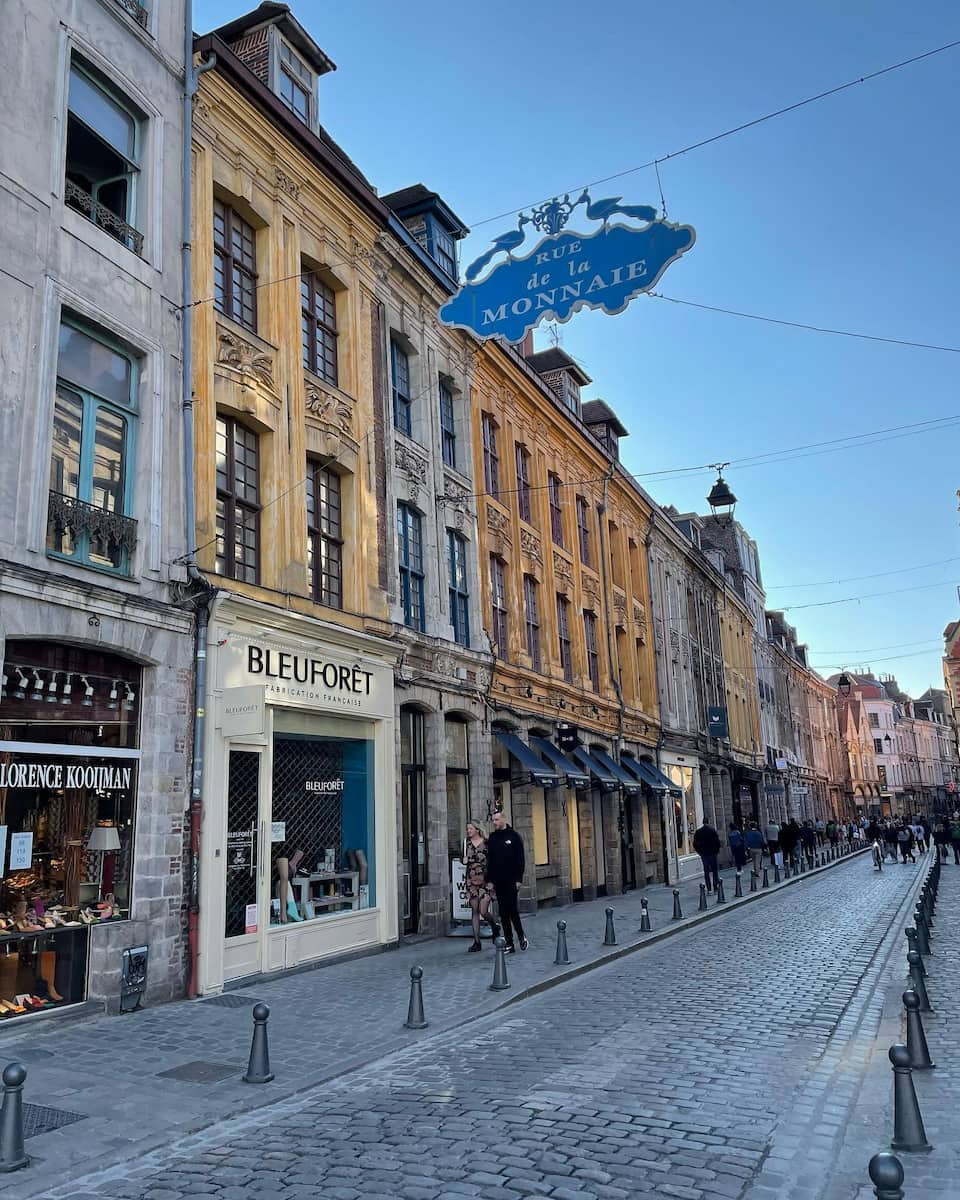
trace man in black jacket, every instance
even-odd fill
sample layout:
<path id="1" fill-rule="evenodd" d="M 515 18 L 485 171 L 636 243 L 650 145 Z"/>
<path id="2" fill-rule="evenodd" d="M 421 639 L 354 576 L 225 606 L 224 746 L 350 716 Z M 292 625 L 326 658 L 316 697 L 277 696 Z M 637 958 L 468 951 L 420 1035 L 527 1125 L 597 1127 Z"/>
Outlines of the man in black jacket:
<path id="1" fill-rule="evenodd" d="M 705 818 L 702 825 L 694 834 L 693 845 L 694 849 L 700 856 L 702 861 L 707 891 L 711 891 L 719 884 L 718 857 L 721 847 L 719 835 L 710 825 L 709 821 Z"/>
<path id="2" fill-rule="evenodd" d="M 523 879 L 525 860 L 523 843 L 516 831 L 508 824 L 503 811 L 496 811 L 493 816 L 494 829 L 487 839 L 487 880 L 494 886 L 507 953 L 515 953 L 514 929 L 522 951 L 528 947 L 518 911 L 517 894 Z"/>

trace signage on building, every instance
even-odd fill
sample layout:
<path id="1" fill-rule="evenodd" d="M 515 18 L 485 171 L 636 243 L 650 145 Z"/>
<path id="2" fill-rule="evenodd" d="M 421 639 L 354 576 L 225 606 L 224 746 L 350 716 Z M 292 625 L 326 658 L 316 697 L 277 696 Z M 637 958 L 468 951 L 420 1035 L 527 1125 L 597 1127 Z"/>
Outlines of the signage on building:
<path id="1" fill-rule="evenodd" d="M 30 761 L 24 762 L 12 757 L 6 762 L 0 763 L 0 788 L 27 790 L 40 789 L 53 791 L 57 790 L 86 788 L 101 791 L 120 791 L 129 789 L 132 781 L 133 767 L 99 763 L 82 760 L 72 763 L 66 762 L 61 758 L 47 759 L 31 757 Z"/>
<path id="2" fill-rule="evenodd" d="M 723 740 L 729 736 L 727 710 L 726 706 L 707 706 L 707 726 L 709 736 Z"/>
<path id="3" fill-rule="evenodd" d="M 262 736 L 265 731 L 265 711 L 264 688 L 261 684 L 249 686 L 225 689 L 220 699 L 220 726 L 223 737 L 247 737 Z"/>
<path id="4" fill-rule="evenodd" d="M 625 205 L 616 197 L 593 200 L 585 189 L 578 199 L 556 198 L 518 216 L 517 227 L 494 237 L 491 248 L 465 268 L 465 283 L 439 312 L 441 323 L 470 330 L 482 338 L 499 336 L 514 344 L 543 320 L 566 321 L 582 307 L 601 309 L 610 316 L 622 312 L 635 297 L 652 289 L 669 266 L 693 246 L 696 236 L 694 228 L 658 219 L 656 209 L 647 205 Z M 587 219 L 598 222 L 600 227 L 586 234 L 565 229 L 571 216 L 583 204 Z M 522 258 L 514 255 L 526 239 L 526 225 L 545 235 Z M 477 277 L 500 255 L 506 255 L 481 281 Z"/>
<path id="5" fill-rule="evenodd" d="M 557 727 L 557 733 L 556 740 L 558 748 L 563 752 L 567 753 L 576 749 L 578 745 L 578 730 L 577 726 L 566 722 L 560 722 Z"/>
<path id="6" fill-rule="evenodd" d="M 784 771 L 788 769 L 788 763 L 786 759 L 779 757 L 775 759 L 775 765 L 776 769 L 780 771 Z"/>

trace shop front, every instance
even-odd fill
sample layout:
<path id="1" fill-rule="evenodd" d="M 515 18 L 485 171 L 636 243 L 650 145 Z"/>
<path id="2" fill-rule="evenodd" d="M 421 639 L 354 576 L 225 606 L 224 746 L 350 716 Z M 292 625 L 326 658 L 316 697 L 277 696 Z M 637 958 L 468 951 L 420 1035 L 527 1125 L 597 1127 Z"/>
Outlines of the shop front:
<path id="1" fill-rule="evenodd" d="M 385 944 L 397 938 L 396 836 L 393 653 L 389 645 L 366 635 L 294 618 L 281 629 L 265 629 L 263 612 L 254 615 L 234 598 L 220 603 L 210 624 L 210 688 L 202 838 L 200 991 L 213 994 L 233 980 L 284 971 L 332 956 Z"/>
<path id="2" fill-rule="evenodd" d="M 700 861 L 693 847 L 693 841 L 696 830 L 702 824 L 704 813 L 699 760 L 689 755 L 677 755 L 664 752 L 661 759 L 662 771 L 674 786 L 671 792 L 668 816 L 675 850 L 670 856 L 678 879 L 695 878 L 702 869 Z"/>

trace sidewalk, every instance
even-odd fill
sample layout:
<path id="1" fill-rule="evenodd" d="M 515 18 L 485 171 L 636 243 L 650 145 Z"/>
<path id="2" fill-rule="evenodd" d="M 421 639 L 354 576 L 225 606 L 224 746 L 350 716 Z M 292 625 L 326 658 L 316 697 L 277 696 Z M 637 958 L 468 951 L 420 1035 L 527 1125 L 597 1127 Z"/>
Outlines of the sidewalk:
<path id="1" fill-rule="evenodd" d="M 734 901 L 734 871 L 721 872 L 728 902 L 698 913 L 699 879 L 680 884 L 683 920 L 672 921 L 673 890 L 662 886 L 562 908 L 549 908 L 524 919 L 531 950 L 507 957 L 510 990 L 490 992 L 494 958 L 487 940 L 482 954 L 467 954 L 465 939 L 447 938 L 402 945 L 396 950 L 273 979 L 201 1001 L 169 1004 L 122 1017 L 101 1017 L 76 1021 L 35 1019 L 0 1031 L 0 1062 L 21 1061 L 27 1068 L 27 1152 L 35 1159 L 28 1169 L 0 1178 L 0 1194 L 41 1195 L 90 1171 L 139 1156 L 205 1126 L 315 1086 L 437 1032 L 454 1028 L 694 924 L 719 917 L 741 904 L 770 902 L 773 894 L 847 862 L 843 859 L 751 895 L 748 872 L 743 874 L 744 898 Z M 270 1058 L 277 1079 L 269 1085 L 247 1086 L 241 1080 L 250 1046 L 252 1005 L 260 999 L 270 1005 Z M 424 967 L 423 992 L 428 1029 L 417 1033 L 404 1029 L 411 966 Z M 566 920 L 570 966 L 554 967 L 557 920 Z M 614 908 L 618 946 L 604 947 L 605 907 Z M 640 935 L 641 897 L 648 900 L 652 932 Z"/>

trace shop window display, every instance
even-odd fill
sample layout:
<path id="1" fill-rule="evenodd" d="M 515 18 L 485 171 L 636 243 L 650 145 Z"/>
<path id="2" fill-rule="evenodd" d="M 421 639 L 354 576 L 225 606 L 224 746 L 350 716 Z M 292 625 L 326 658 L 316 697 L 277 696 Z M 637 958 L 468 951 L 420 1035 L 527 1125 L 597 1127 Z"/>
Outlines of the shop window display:
<path id="1" fill-rule="evenodd" d="M 0 1019 L 79 1001 L 85 998 L 88 928 L 93 925 L 128 917 L 136 788 L 140 667 L 116 656 L 48 643 L 10 640 L 6 643 L 0 704 Z"/>

